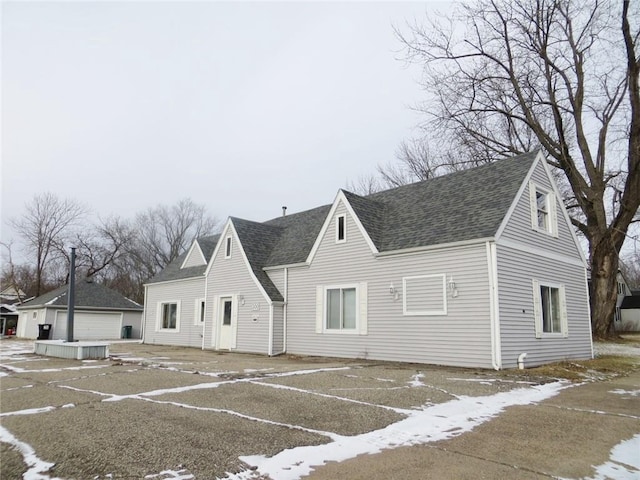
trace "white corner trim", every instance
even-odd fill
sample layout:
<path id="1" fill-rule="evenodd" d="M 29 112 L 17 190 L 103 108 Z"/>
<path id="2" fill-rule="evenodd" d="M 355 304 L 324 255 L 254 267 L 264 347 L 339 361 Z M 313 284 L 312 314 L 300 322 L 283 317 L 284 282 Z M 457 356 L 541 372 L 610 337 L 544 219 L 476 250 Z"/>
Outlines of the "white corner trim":
<path id="1" fill-rule="evenodd" d="M 502 235 L 506 227 L 510 221 L 524 192 L 529 184 L 534 171 L 540 161 L 547 163 L 540 151 L 532 164 L 527 174 L 523 180 L 512 202 L 495 235 L 496 242 L 498 241 Z"/>
<path id="2" fill-rule="evenodd" d="M 239 252 L 247 270 L 250 276 L 254 282 L 256 286 L 263 296 L 268 304 L 270 305 L 272 301 L 268 295 L 266 291 L 257 278 L 254 273 L 249 262 L 245 252 L 242 244 L 238 236 L 232 221 L 230 221 L 229 224 L 230 235 L 235 238 Z M 212 260 L 216 257 L 212 256 Z M 213 265 L 213 260 L 210 264 Z"/>
<path id="3" fill-rule="evenodd" d="M 231 227 L 231 220 L 229 217 L 221 233 L 218 241 L 209 261 L 208 265 L 203 275 L 207 278 L 209 274 L 215 259 L 217 256 L 221 248 L 224 248 L 224 243 L 225 243 L 224 239 L 228 236 L 228 232 Z"/>
<path id="4" fill-rule="evenodd" d="M 324 238 L 329 227 L 335 216 L 336 211 L 340 203 L 344 204 L 347 211 L 354 221 L 360 232 L 374 255 L 379 253 L 366 230 L 347 199 L 342 190 L 339 190 L 337 195 L 321 229 L 306 260 L 306 264 L 311 264 L 323 239 Z M 346 219 L 345 221 L 345 233 L 346 231 Z"/>
<path id="5" fill-rule="evenodd" d="M 495 370 L 499 370 L 502 368 L 501 351 L 501 338 L 500 329 L 499 306 L 498 274 L 497 261 L 496 246 L 495 242 L 487 242 L 486 247 L 488 271 L 490 303 L 490 315 L 491 345 L 492 365 Z"/>

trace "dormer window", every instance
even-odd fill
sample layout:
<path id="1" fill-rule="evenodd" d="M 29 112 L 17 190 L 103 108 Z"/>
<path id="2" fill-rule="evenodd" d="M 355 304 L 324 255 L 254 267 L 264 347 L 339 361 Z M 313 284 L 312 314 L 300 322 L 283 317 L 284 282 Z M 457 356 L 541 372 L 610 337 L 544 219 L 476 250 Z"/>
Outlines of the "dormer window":
<path id="1" fill-rule="evenodd" d="M 532 228 L 537 231 L 541 232 L 545 232 L 557 237 L 557 227 L 555 197 L 553 193 L 539 187 L 531 181 L 530 186 L 531 204 Z"/>
<path id="2" fill-rule="evenodd" d="M 226 237 L 225 244 L 225 258 L 231 258 L 232 248 L 232 238 L 229 236 L 230 237 Z"/>
<path id="3" fill-rule="evenodd" d="M 345 215 L 339 215 L 336 219 L 336 243 L 346 242 L 346 230 Z"/>

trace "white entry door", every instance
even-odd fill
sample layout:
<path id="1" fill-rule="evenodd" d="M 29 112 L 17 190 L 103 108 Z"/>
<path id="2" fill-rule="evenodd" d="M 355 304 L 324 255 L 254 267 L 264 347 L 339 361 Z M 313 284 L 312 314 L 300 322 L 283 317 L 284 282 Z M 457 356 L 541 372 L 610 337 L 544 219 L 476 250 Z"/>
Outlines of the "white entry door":
<path id="1" fill-rule="evenodd" d="M 220 299 L 220 305 L 218 325 L 219 325 L 219 338 L 218 349 L 223 349 L 227 350 L 231 349 L 232 344 L 233 326 L 233 301 L 231 297 L 224 297 Z"/>

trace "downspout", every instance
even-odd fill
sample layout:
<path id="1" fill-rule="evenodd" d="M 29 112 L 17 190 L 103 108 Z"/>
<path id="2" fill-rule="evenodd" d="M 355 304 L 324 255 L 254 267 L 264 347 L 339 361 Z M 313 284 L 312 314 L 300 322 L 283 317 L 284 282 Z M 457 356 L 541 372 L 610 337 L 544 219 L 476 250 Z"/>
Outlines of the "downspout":
<path id="1" fill-rule="evenodd" d="M 148 309 L 147 307 L 148 295 L 148 286 L 144 284 L 144 292 L 143 311 L 143 315 L 141 331 L 141 343 L 145 343 L 146 326 Z"/>
<path id="2" fill-rule="evenodd" d="M 273 322 L 274 308 L 273 301 L 270 301 L 269 312 L 269 331 L 268 352 L 268 356 L 273 356 Z"/>
<path id="3" fill-rule="evenodd" d="M 288 297 L 288 267 L 284 267 L 284 294 L 283 317 L 283 353 L 287 353 L 287 319 Z"/>
<path id="4" fill-rule="evenodd" d="M 204 350 L 205 348 L 205 341 L 206 325 L 206 321 L 207 317 L 206 313 L 209 303 L 207 296 L 208 290 L 208 278 L 205 273 L 205 280 L 204 278 L 205 283 L 204 294 L 205 308 L 204 317 L 204 321 L 202 326 L 202 330 L 201 334 L 202 338 L 202 344 L 201 349 Z"/>
<path id="5" fill-rule="evenodd" d="M 500 333 L 499 310 L 497 262 L 496 246 L 495 242 L 486 242 L 489 279 L 490 301 L 491 348 L 492 365 L 495 370 L 502 369 L 501 358 L 501 344 Z"/>

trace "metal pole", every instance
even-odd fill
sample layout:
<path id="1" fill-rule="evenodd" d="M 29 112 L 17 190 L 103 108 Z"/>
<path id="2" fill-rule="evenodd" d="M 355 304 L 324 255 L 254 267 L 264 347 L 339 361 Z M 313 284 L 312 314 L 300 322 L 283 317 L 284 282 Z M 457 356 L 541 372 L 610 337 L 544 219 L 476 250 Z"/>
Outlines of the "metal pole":
<path id="1" fill-rule="evenodd" d="M 67 330 L 67 342 L 73 342 L 74 333 L 73 329 L 74 323 L 74 316 L 75 294 L 75 257 L 76 255 L 75 250 L 76 250 L 73 246 L 71 249 L 71 254 L 69 278 L 68 293 L 68 307 Z"/>

